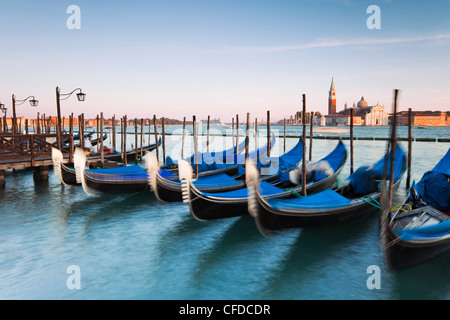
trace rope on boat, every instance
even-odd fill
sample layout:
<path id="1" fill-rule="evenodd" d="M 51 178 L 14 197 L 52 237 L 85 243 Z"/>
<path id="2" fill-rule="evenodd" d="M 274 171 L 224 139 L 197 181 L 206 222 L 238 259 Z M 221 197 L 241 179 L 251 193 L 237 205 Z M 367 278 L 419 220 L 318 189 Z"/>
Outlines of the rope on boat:
<path id="1" fill-rule="evenodd" d="M 404 203 L 393 207 L 393 208 L 390 209 L 389 213 L 390 213 L 397 210 L 397 211 L 389 223 L 389 224 L 392 223 L 392 222 L 399 211 L 402 211 L 407 212 L 412 210 L 412 206 L 406 203 Z M 392 240 L 384 244 L 383 247 L 384 250 L 388 249 L 393 245 L 397 243 L 401 240 L 401 236 L 397 235 L 396 236 L 393 240 Z M 408 209 L 404 209 L 403 207 L 405 206 L 409 208 Z"/>
<path id="2" fill-rule="evenodd" d="M 294 190 L 296 189 L 291 188 L 287 188 L 283 190 L 285 191 L 289 191 L 293 193 L 296 197 L 301 198 L 305 198 L 307 197 L 306 190 L 305 192 L 305 196 L 300 195 L 299 193 Z"/>
<path id="3" fill-rule="evenodd" d="M 381 205 L 377 200 L 370 196 L 363 196 L 361 199 L 367 203 L 379 209 L 382 209 Z M 374 201 L 376 203 L 372 203 L 370 200 Z"/>

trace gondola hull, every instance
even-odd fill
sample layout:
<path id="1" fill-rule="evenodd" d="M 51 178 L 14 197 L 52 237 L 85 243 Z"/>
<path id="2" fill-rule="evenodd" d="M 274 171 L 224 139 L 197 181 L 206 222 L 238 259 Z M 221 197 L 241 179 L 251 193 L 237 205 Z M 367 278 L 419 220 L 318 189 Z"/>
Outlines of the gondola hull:
<path id="1" fill-rule="evenodd" d="M 61 178 L 63 183 L 69 185 L 75 185 L 79 184 L 76 180 L 76 176 L 75 169 L 69 165 L 61 164 Z"/>
<path id="2" fill-rule="evenodd" d="M 450 250 L 450 239 L 435 241 L 428 243 L 415 243 L 413 244 L 402 240 L 398 241 L 396 236 L 390 233 L 389 238 L 389 242 L 393 244 L 385 250 L 385 256 L 388 266 L 391 271 L 399 271 L 431 260 L 445 253 Z"/>
<path id="3" fill-rule="evenodd" d="M 256 196 L 251 204 L 254 208 L 254 215 L 256 224 L 262 233 L 269 233 L 273 231 L 285 229 L 317 226 L 335 224 L 352 221 L 366 215 L 380 211 L 380 208 L 361 199 L 353 201 L 350 205 L 329 209 L 296 209 L 291 211 L 283 210 L 277 210 L 270 206 L 264 198 L 256 191 Z M 381 194 L 382 193 L 379 192 L 368 195 L 373 199 L 379 201 Z M 398 180 L 394 185 L 394 191 L 397 189 L 401 180 Z"/>
<path id="4" fill-rule="evenodd" d="M 92 179 L 89 175 L 85 174 L 85 178 L 86 184 L 90 189 L 94 189 L 97 191 L 108 193 L 131 193 L 144 192 L 150 190 L 146 179 L 141 180 L 129 181 L 118 180 L 116 181 L 101 181 L 96 179 Z"/>

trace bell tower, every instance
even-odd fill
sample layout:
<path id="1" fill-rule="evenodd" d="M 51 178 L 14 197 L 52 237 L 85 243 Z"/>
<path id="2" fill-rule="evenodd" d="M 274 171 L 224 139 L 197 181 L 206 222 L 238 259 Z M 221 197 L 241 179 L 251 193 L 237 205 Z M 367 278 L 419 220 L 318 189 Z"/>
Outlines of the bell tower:
<path id="1" fill-rule="evenodd" d="M 328 114 L 335 114 L 336 112 L 336 91 L 334 85 L 334 78 L 332 78 L 331 88 L 330 89 L 329 93 L 328 110 Z"/>

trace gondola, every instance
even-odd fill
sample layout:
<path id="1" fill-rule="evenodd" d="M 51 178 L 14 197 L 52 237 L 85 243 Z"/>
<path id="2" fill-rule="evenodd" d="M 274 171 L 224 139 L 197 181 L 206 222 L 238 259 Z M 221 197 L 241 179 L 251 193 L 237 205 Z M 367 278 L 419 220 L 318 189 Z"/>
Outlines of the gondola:
<path id="1" fill-rule="evenodd" d="M 94 190 L 96 191 L 114 193 L 125 193 L 142 192 L 148 190 L 148 175 L 146 170 L 139 165 L 135 165 L 112 168 L 90 169 L 86 169 L 86 154 L 81 148 L 77 148 L 74 153 L 74 162 L 77 182 L 81 184 L 84 190 L 87 194 L 92 194 Z"/>
<path id="2" fill-rule="evenodd" d="M 426 172 L 417 184 L 413 183 L 408 197 L 403 203 L 392 210 L 386 210 L 381 221 L 381 232 L 386 264 L 391 271 L 398 271 L 425 262 L 450 250 L 450 148 L 447 153 L 431 171 Z"/>
<path id="3" fill-rule="evenodd" d="M 207 190 L 210 192 L 220 192 L 229 191 L 243 187 L 246 183 L 241 180 L 235 178 L 243 175 L 244 168 L 242 166 L 245 162 L 245 154 L 234 154 L 232 158 L 228 159 L 227 163 L 213 163 L 211 166 L 203 162 L 198 164 L 198 168 L 203 168 L 199 171 L 197 183 L 202 190 Z M 168 170 L 159 168 L 159 165 L 154 156 L 150 156 L 146 158 L 148 171 L 150 176 L 149 183 L 158 200 L 162 202 L 179 202 L 183 201 L 182 188 L 182 184 L 178 175 Z M 249 158 L 258 160 L 266 156 L 268 151 L 268 145 L 264 146 L 249 153 Z M 271 149 L 275 145 L 276 139 L 272 133 L 270 144 Z M 184 162 L 190 163 L 191 167 L 196 167 L 193 162 L 183 161 Z"/>
<path id="4" fill-rule="evenodd" d="M 247 180 L 251 190 L 249 200 L 249 212 L 255 219 L 256 224 L 262 235 L 267 235 L 276 230 L 305 227 L 344 222 L 355 219 L 374 211 L 380 210 L 379 200 L 381 193 L 380 183 L 382 179 L 386 157 L 391 158 L 391 152 L 372 166 L 362 166 L 347 178 L 345 185 L 315 193 L 306 197 L 294 196 L 285 199 L 265 198 L 260 186 L 256 183 L 255 170 L 251 170 L 250 176 Z M 405 170 L 405 153 L 401 147 L 397 145 L 395 157 L 393 191 L 397 189 Z M 388 165 L 388 172 L 392 167 Z"/>
<path id="5" fill-rule="evenodd" d="M 75 172 L 74 163 L 63 163 L 63 156 L 58 150 L 53 148 L 52 151 L 53 166 L 56 174 L 61 180 L 61 182 L 67 185 L 76 185 L 81 184 L 81 180 L 77 182 Z M 105 153 L 103 157 L 104 159 L 104 165 L 107 168 L 115 167 L 119 167 L 123 166 L 122 157 L 122 153 L 113 150 L 108 153 Z M 94 161 L 94 165 L 91 165 L 90 168 L 100 167 L 99 163 L 101 156 L 100 152 L 95 154 L 90 154 L 87 158 L 92 164 Z M 135 160 L 136 156 L 136 149 L 126 152 L 127 162 L 131 162 Z M 144 156 L 145 152 L 149 152 L 156 149 L 156 144 L 152 144 L 142 148 Z M 138 155 L 138 159 L 140 159 L 140 147 L 137 151 Z M 161 143 L 161 139 L 159 139 L 158 144 L 159 146 Z M 95 165 L 95 160 L 97 160 L 97 165 Z"/>
<path id="6" fill-rule="evenodd" d="M 74 171 L 77 177 L 76 179 L 77 183 L 81 183 L 85 192 L 91 194 L 93 190 L 105 192 L 118 192 L 123 193 L 138 192 L 142 192 L 149 189 L 148 178 L 148 174 L 146 170 L 139 165 L 134 165 L 114 168 L 98 169 L 86 169 L 85 164 L 87 159 L 85 153 L 80 150 L 82 149 L 77 149 L 74 156 L 75 162 Z"/>
<path id="7" fill-rule="evenodd" d="M 209 193 L 200 191 L 196 186 L 195 181 L 190 181 L 188 190 L 190 211 L 194 218 L 200 221 L 240 216 L 248 214 L 248 187 L 228 192 L 218 193 Z M 340 140 L 335 149 L 328 155 L 316 163 L 310 162 L 307 167 L 307 178 L 306 191 L 308 195 L 331 187 L 335 184 L 336 180 L 344 165 L 347 157 L 347 152 L 344 144 Z M 262 196 L 266 198 L 287 198 L 302 191 L 302 186 L 294 176 L 300 168 L 297 168 L 290 172 L 282 172 L 277 175 L 276 181 L 268 182 L 263 180 L 260 184 Z M 299 157 L 302 157 L 303 150 L 300 149 Z M 289 152 L 298 152 L 295 148 Z M 291 156 L 288 152 L 285 156 Z M 298 144 L 302 147 L 301 143 Z"/>

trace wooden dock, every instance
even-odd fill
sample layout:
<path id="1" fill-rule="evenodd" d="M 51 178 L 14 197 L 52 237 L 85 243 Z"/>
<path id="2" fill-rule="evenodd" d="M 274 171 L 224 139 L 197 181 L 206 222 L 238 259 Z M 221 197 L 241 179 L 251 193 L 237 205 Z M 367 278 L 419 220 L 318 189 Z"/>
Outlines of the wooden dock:
<path id="1" fill-rule="evenodd" d="M 48 179 L 48 167 L 52 165 L 52 148 L 57 148 L 57 134 L 0 134 L 0 185 L 4 185 L 5 170 L 12 169 L 34 168 L 34 176 L 35 180 L 44 180 Z M 63 134 L 61 138 L 69 141 L 68 148 L 63 148 L 64 162 L 72 162 L 73 152 L 69 151 L 73 149 L 73 137 L 68 134 Z"/>

